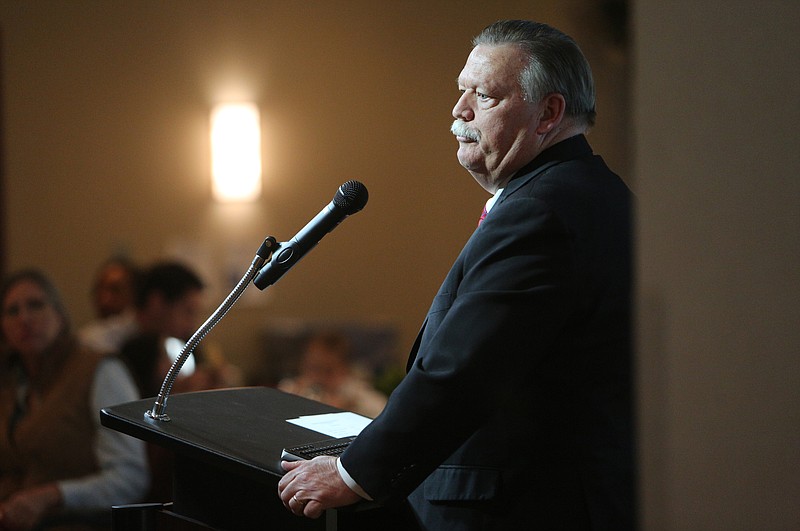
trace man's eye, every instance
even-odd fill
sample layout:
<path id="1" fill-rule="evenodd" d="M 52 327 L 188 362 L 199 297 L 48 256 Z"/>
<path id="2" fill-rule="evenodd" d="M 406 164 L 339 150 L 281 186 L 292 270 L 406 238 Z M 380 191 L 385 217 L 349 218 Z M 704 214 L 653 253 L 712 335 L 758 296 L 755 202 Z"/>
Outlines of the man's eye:
<path id="1" fill-rule="evenodd" d="M 476 92 L 476 95 L 478 99 L 482 101 L 486 101 L 491 98 L 489 96 L 485 94 L 480 92 Z"/>

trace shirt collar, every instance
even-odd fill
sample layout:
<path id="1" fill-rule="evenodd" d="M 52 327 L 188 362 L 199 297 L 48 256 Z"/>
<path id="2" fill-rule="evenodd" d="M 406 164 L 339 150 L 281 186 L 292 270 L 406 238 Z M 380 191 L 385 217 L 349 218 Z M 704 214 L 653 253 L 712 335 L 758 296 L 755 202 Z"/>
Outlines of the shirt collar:
<path id="1" fill-rule="evenodd" d="M 492 208 L 500 197 L 502 193 L 505 188 L 499 188 L 492 197 L 488 199 L 485 205 L 486 213 L 490 212 Z"/>

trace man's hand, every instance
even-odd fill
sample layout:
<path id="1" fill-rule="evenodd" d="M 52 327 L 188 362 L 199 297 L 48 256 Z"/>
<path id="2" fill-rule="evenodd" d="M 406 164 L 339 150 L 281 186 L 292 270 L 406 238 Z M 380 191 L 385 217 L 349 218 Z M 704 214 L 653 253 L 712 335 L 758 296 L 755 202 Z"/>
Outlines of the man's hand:
<path id="1" fill-rule="evenodd" d="M 282 461 L 281 466 L 287 472 L 278 483 L 278 493 L 285 507 L 297 516 L 304 515 L 310 518 L 318 518 L 326 509 L 340 507 L 355 503 L 363 499 L 345 484 L 338 471 L 335 457 L 329 456 L 320 456 L 308 461 L 298 461 L 292 462 Z"/>

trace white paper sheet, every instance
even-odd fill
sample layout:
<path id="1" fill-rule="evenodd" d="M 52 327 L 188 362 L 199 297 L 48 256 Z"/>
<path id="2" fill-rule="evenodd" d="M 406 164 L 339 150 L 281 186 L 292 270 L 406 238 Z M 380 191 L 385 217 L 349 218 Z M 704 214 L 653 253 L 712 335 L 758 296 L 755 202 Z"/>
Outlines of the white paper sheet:
<path id="1" fill-rule="evenodd" d="M 350 412 L 341 412 L 339 413 L 334 413 L 304 416 L 285 420 L 288 422 L 315 431 L 319 432 L 333 438 L 338 438 L 358 435 L 373 419 Z"/>

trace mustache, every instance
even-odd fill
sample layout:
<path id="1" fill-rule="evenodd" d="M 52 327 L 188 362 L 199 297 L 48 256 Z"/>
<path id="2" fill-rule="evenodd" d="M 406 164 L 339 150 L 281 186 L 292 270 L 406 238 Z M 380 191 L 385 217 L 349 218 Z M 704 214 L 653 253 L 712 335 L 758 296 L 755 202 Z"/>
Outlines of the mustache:
<path id="1" fill-rule="evenodd" d="M 472 129 L 463 121 L 459 120 L 455 120 L 451 126 L 450 131 L 456 136 L 464 137 L 472 141 L 478 142 L 480 139 L 480 135 L 479 131 Z"/>

